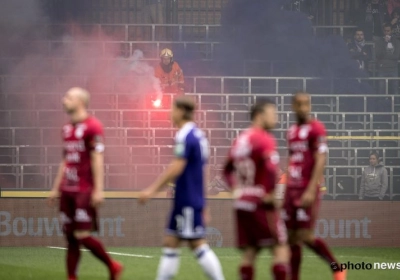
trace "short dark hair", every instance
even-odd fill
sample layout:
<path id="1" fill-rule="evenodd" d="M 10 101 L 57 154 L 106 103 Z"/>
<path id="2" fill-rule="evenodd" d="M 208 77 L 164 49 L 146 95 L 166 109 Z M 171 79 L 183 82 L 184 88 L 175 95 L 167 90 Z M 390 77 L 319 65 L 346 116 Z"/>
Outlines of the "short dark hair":
<path id="1" fill-rule="evenodd" d="M 250 113 L 250 117 L 252 121 L 253 121 L 255 117 L 259 114 L 264 112 L 264 110 L 265 106 L 270 105 L 275 105 L 275 103 L 271 100 L 267 98 L 259 98 L 255 101 L 257 102 L 251 107 Z"/>
<path id="2" fill-rule="evenodd" d="M 361 28 L 359 27 L 355 29 L 354 34 L 355 36 L 356 33 L 361 31 L 361 33 L 362 31 L 364 35 L 364 30 Z"/>
<path id="3" fill-rule="evenodd" d="M 297 90 L 293 92 L 292 99 L 292 103 L 293 105 L 296 101 L 298 96 L 303 94 L 305 95 L 309 95 L 308 93 L 302 90 Z"/>
<path id="4" fill-rule="evenodd" d="M 179 109 L 183 110 L 184 112 L 183 118 L 186 120 L 192 120 L 193 118 L 193 114 L 195 110 L 195 103 L 193 99 L 186 96 L 179 96 L 181 97 L 177 97 L 174 101 L 174 106 Z"/>
<path id="5" fill-rule="evenodd" d="M 387 27 L 390 27 L 392 30 L 392 25 L 390 23 L 386 23 L 383 25 L 383 29 Z"/>
<path id="6" fill-rule="evenodd" d="M 372 151 L 374 152 L 371 152 L 369 157 L 372 157 L 370 156 L 374 155 L 378 161 L 380 158 L 378 152 Z"/>

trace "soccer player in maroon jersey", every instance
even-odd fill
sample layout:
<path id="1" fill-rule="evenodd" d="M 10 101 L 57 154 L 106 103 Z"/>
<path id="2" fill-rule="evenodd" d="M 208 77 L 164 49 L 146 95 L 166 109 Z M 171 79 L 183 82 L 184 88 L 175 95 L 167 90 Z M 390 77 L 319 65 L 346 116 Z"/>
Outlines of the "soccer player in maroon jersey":
<path id="1" fill-rule="evenodd" d="M 275 205 L 274 191 L 277 180 L 277 172 L 279 160 L 274 137 L 268 131 L 275 127 L 277 117 L 275 104 L 268 100 L 264 99 L 257 101 L 251 111 L 252 126 L 241 134 L 235 141 L 230 151 L 229 156 L 224 168 L 224 174 L 227 181 L 234 191 L 234 205 L 237 229 L 237 245 L 242 251 L 242 258 L 240 266 L 240 280 L 254 280 L 254 266 L 256 258 L 262 248 L 273 247 L 274 261 L 272 269 L 275 280 L 285 280 L 289 272 L 289 249 L 287 243 L 287 235 L 285 226 Z"/>
<path id="2" fill-rule="evenodd" d="M 103 189 L 104 185 L 103 160 L 104 156 L 103 131 L 102 123 L 94 117 L 89 115 L 86 109 L 89 101 L 89 93 L 81 88 L 70 88 L 63 99 L 63 106 L 70 119 L 69 123 L 63 126 L 62 135 L 64 147 L 62 160 L 51 191 L 48 198 L 49 205 L 54 206 L 57 198 L 60 198 L 60 212 L 64 233 L 68 244 L 66 261 L 69 280 L 77 280 L 77 268 L 80 257 L 80 246 L 83 245 L 108 267 L 111 280 L 118 280 L 122 272 L 123 268 L 121 264 L 111 259 L 100 241 L 91 236 L 91 231 L 97 231 L 97 214 L 96 209 L 104 200 Z"/>
<path id="3" fill-rule="evenodd" d="M 319 183 L 322 177 L 328 149 L 326 139 L 326 133 L 324 125 L 317 120 L 310 117 L 311 105 L 309 94 L 300 91 L 295 93 L 292 99 L 292 109 L 296 116 L 297 123 L 290 127 L 287 134 L 289 154 L 289 160 L 286 189 L 282 215 L 287 227 L 289 235 L 289 241 L 291 252 L 291 280 L 298 280 L 301 260 L 301 249 L 303 243 L 320 256 L 331 266 L 335 280 L 346 280 L 346 271 L 341 272 L 337 269 L 339 266 L 337 261 L 323 240 L 314 236 L 314 228 L 320 201 L 320 188 Z"/>

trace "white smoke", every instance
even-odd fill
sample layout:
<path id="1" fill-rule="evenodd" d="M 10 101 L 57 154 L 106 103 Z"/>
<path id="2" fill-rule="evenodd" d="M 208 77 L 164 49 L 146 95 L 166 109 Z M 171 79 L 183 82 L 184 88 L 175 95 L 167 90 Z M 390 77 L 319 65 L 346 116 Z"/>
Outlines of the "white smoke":
<path id="1" fill-rule="evenodd" d="M 145 58 L 143 52 L 140 50 L 135 50 L 131 56 L 127 59 L 117 61 L 118 63 L 117 65 L 119 76 L 125 77 L 128 76 L 132 85 L 132 88 L 135 92 L 133 94 L 137 95 L 150 94 L 154 100 L 155 99 L 162 100 L 162 92 L 160 83 L 159 79 L 155 77 L 155 73 L 154 68 L 147 63 L 144 59 Z"/>

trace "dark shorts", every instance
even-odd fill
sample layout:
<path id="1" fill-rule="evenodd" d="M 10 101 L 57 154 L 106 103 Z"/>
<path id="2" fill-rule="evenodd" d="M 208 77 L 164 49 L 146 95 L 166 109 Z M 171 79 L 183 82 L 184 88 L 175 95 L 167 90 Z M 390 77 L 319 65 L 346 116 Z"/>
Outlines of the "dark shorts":
<path id="1" fill-rule="evenodd" d="M 286 224 L 287 230 L 308 229 L 314 229 L 316 221 L 320 203 L 320 197 L 319 193 L 311 206 L 307 208 L 300 207 L 300 200 L 302 195 L 304 191 L 303 189 L 299 189 L 290 190 L 290 189 L 286 191 L 285 196 L 282 213 L 282 217 Z"/>
<path id="2" fill-rule="evenodd" d="M 175 207 L 171 212 L 168 224 L 166 231 L 167 234 L 176 236 L 181 239 L 186 240 L 200 239 L 204 238 L 205 234 L 205 229 L 203 221 L 203 209 L 198 209 L 187 206 L 188 207 Z"/>
<path id="3" fill-rule="evenodd" d="M 60 199 L 60 218 L 63 225 L 63 229 L 65 233 L 71 233 L 76 230 L 84 230 L 97 231 L 98 227 L 97 216 L 97 212 L 95 208 L 91 206 L 91 193 L 66 192 L 62 192 Z"/>
<path id="4" fill-rule="evenodd" d="M 274 245 L 287 243 L 287 235 L 286 228 L 283 221 L 281 219 L 279 212 L 275 210 L 271 210 L 267 211 L 263 209 L 258 209 L 252 212 L 241 210 L 235 210 L 237 233 L 237 247 L 242 248 L 249 247 L 249 246 L 258 248 L 269 247 Z"/>

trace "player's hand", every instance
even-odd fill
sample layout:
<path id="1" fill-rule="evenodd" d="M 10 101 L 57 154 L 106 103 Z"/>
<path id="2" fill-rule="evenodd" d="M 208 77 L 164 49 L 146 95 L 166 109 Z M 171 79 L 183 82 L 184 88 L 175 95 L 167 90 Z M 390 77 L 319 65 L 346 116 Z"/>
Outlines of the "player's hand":
<path id="1" fill-rule="evenodd" d="M 98 191 L 94 190 L 91 196 L 91 203 L 93 207 L 97 207 L 104 203 L 104 192 L 102 191 Z"/>
<path id="2" fill-rule="evenodd" d="M 305 191 L 302 196 L 301 199 L 301 207 L 306 208 L 310 207 L 314 201 L 315 199 L 315 193 L 309 191 Z"/>
<path id="3" fill-rule="evenodd" d="M 148 190 L 143 190 L 145 191 L 140 192 L 139 196 L 138 201 L 140 204 L 145 204 L 150 198 L 151 200 L 152 194 L 152 192 Z"/>
<path id="4" fill-rule="evenodd" d="M 51 190 L 47 199 L 47 203 L 49 207 L 55 207 L 56 203 L 56 201 L 59 197 L 59 191 L 57 190 Z"/>

